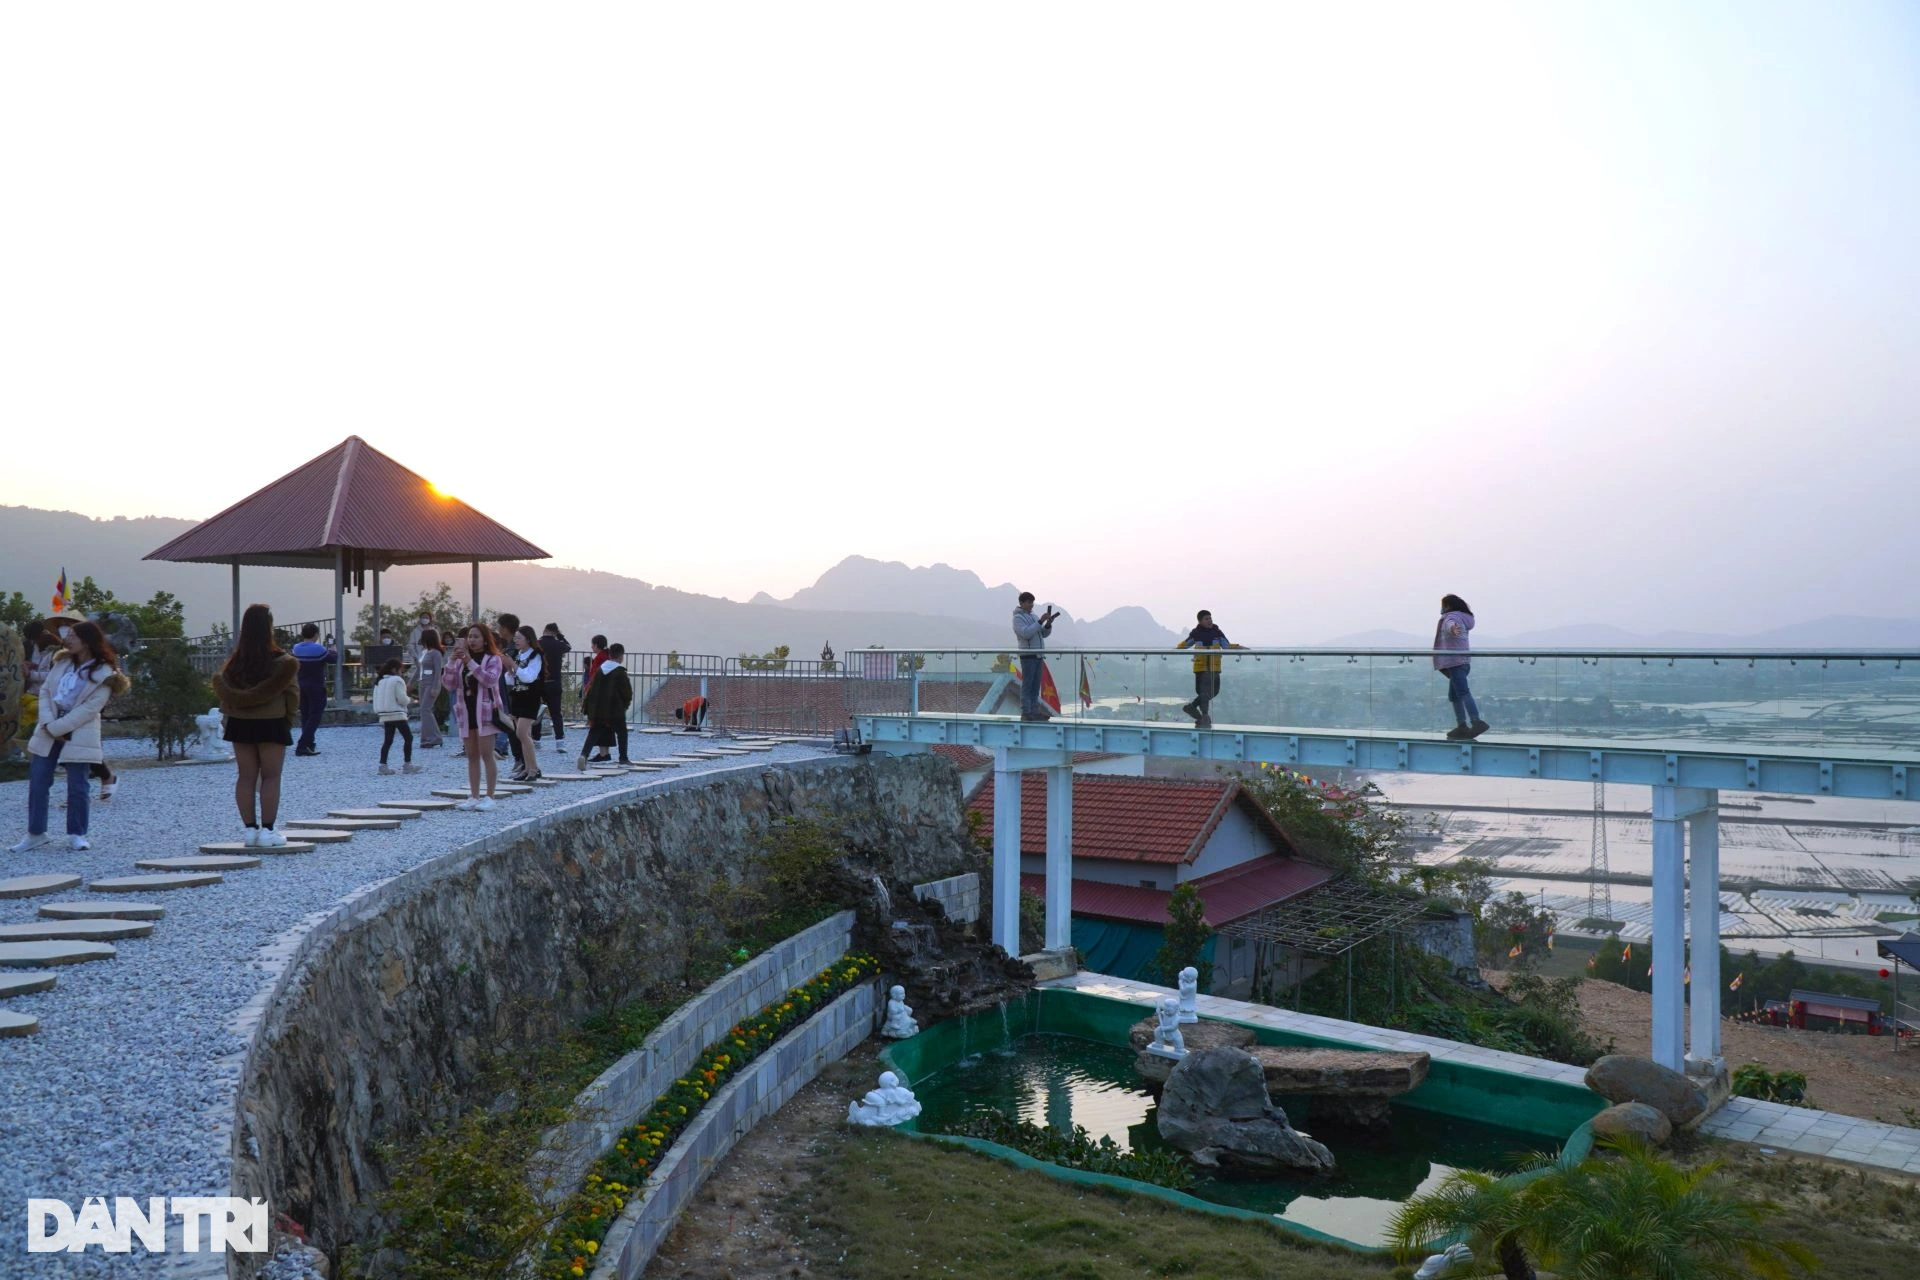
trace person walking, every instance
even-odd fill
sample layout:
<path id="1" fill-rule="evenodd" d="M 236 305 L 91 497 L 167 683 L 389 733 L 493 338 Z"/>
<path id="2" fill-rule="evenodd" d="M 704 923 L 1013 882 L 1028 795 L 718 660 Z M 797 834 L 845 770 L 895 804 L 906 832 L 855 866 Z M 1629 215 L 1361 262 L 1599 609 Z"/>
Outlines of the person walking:
<path id="1" fill-rule="evenodd" d="M 274 829 L 279 810 L 282 770 L 287 747 L 292 744 L 291 725 L 304 708 L 304 691 L 295 688 L 303 668 L 300 660 L 278 647 L 268 606 L 256 603 L 246 608 L 235 648 L 211 682 L 225 720 L 223 739 L 232 744 L 237 765 L 235 801 L 246 830 L 244 844 L 249 847 L 279 848 L 288 844 L 284 835 Z"/>
<path id="2" fill-rule="evenodd" d="M 588 721 L 587 741 L 576 761 L 576 769 L 585 770 L 590 753 L 598 746 L 602 753 L 593 759 L 606 760 L 606 747 L 618 744 L 618 763 L 629 764 L 627 715 L 633 699 L 630 677 L 623 665 L 624 647 L 615 643 L 607 651 L 607 660 L 596 670 L 594 683 L 583 697 L 583 709 Z"/>
<path id="3" fill-rule="evenodd" d="M 1212 650 L 1217 652 L 1196 652 L 1192 662 L 1196 693 L 1194 699 L 1181 708 L 1194 719 L 1199 728 L 1212 729 L 1210 702 L 1220 694 L 1222 661 L 1217 651 L 1223 649 L 1237 649 L 1245 647 L 1230 642 L 1220 628 L 1215 625 L 1210 611 L 1202 609 L 1196 614 L 1196 625 L 1176 647 L 1181 649 Z"/>
<path id="4" fill-rule="evenodd" d="M 444 693 L 441 682 L 446 661 L 438 631 L 431 625 L 419 631 L 415 670 L 415 686 L 420 702 L 420 724 L 419 745 L 422 750 L 441 748 L 443 730 L 439 719 L 438 704 Z"/>
<path id="5" fill-rule="evenodd" d="M 496 652 L 501 659 L 503 673 L 500 707 L 504 720 L 498 725 L 494 743 L 497 758 L 513 757 L 515 775 L 524 771 L 525 765 L 517 736 L 511 729 L 506 710 L 506 685 L 505 674 L 512 661 L 512 655 L 517 645 L 516 633 L 520 624 L 516 614 L 505 613 L 497 616 L 494 628 Z"/>
<path id="6" fill-rule="evenodd" d="M 410 664 L 417 668 L 424 645 L 423 640 L 424 633 L 435 627 L 430 613 L 422 611 L 410 628 L 407 640 L 407 657 Z"/>
<path id="7" fill-rule="evenodd" d="M 316 735 L 327 705 L 327 673 L 337 658 L 330 637 L 324 643 L 319 639 L 320 629 L 314 622 L 302 626 L 300 640 L 292 647 L 291 655 L 298 663 L 298 698 L 301 733 L 295 752 L 296 756 L 313 756 L 318 754 Z"/>
<path id="8" fill-rule="evenodd" d="M 515 632 L 515 650 L 505 663 L 506 699 L 515 737 L 518 741 L 521 766 L 511 777 L 515 781 L 534 781 L 542 776 L 534 743 L 534 728 L 541 714 L 544 682 L 543 661 L 536 634 L 531 627 L 522 625 Z"/>
<path id="9" fill-rule="evenodd" d="M 402 772 L 410 774 L 422 771 L 412 760 L 414 740 L 410 722 L 409 694 L 403 674 L 404 660 L 396 656 L 387 660 L 380 669 L 380 678 L 373 691 L 372 707 L 383 729 L 378 774 L 388 777 L 395 772 L 389 765 L 390 748 L 397 733 L 403 740 L 403 759 Z"/>
<path id="10" fill-rule="evenodd" d="M 1042 702 L 1041 690 L 1043 677 L 1045 640 L 1051 633 L 1053 622 L 1060 615 L 1051 606 L 1039 616 L 1034 613 L 1035 596 L 1030 592 L 1021 592 L 1011 622 L 1020 651 L 1021 689 L 1021 717 L 1023 721 L 1044 721 L 1051 718 L 1051 712 Z"/>
<path id="11" fill-rule="evenodd" d="M 56 772 L 65 767 L 67 800 L 65 825 L 70 850 L 89 850 L 90 765 L 103 761 L 100 714 L 115 690 L 128 687 L 115 652 L 98 625 L 82 621 L 66 630 L 61 654 L 52 661 L 39 690 L 35 726 L 29 741 L 28 835 L 10 848 L 20 854 L 53 843 L 47 831 L 50 792 Z"/>
<path id="12" fill-rule="evenodd" d="M 1470 663 L 1468 635 L 1474 625 L 1474 614 L 1459 595 L 1447 594 L 1441 601 L 1441 615 L 1435 631 L 1433 667 L 1448 680 L 1448 698 L 1452 705 L 1457 723 L 1445 736 L 1452 740 L 1477 738 L 1491 727 L 1481 717 L 1469 686 Z"/>
<path id="13" fill-rule="evenodd" d="M 491 742 L 500 696 L 501 662 L 491 630 L 482 623 L 473 623 L 455 640 L 442 675 L 442 684 L 453 696 L 453 717 L 467 762 L 470 796 L 456 807 L 468 810 L 492 810 L 495 806 L 498 766 Z M 486 791 L 484 798 L 480 793 L 480 778 L 484 767 Z"/>
<path id="14" fill-rule="evenodd" d="M 549 622 L 544 628 L 539 641 L 544 677 L 542 690 L 544 706 L 551 718 L 557 750 L 564 751 L 563 688 L 564 660 L 571 650 L 557 623 Z"/>

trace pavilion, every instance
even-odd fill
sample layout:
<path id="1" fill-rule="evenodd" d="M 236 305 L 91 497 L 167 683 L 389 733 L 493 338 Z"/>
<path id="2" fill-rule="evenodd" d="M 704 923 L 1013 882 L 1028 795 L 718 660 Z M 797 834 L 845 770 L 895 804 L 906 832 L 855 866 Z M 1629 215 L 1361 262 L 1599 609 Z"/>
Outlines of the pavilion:
<path id="1" fill-rule="evenodd" d="M 472 564 L 471 616 L 479 617 L 480 563 L 545 559 L 549 554 L 487 516 L 436 489 L 429 481 L 352 435 L 345 441 L 149 553 L 144 559 L 176 562 L 227 564 L 232 568 L 233 630 L 237 636 L 241 614 L 241 569 L 243 565 L 330 569 L 334 576 L 335 700 L 344 698 L 344 599 L 350 579 L 356 592 L 364 587 L 370 574 L 375 617 L 379 618 L 380 572 L 395 565 Z"/>

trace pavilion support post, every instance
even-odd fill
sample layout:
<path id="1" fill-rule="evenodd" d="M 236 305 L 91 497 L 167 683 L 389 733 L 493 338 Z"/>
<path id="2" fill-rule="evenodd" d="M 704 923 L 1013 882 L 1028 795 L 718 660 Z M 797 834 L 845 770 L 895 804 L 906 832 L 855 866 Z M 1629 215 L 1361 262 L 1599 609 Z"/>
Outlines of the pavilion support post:
<path id="1" fill-rule="evenodd" d="M 1688 821 L 1691 954 L 1690 1013 L 1690 1043 L 1687 1058 L 1688 1069 L 1697 1074 L 1716 1075 L 1725 1067 L 1721 1052 L 1720 997 L 1721 985 L 1719 931 L 1719 857 L 1717 793 L 1714 806 L 1691 815 Z"/>
<path id="2" fill-rule="evenodd" d="M 380 571 L 377 567 L 373 570 L 371 585 L 374 623 L 373 628 L 373 642 L 377 643 L 383 620 L 380 605 L 381 600 L 380 583 Z"/>
<path id="3" fill-rule="evenodd" d="M 994 834 L 991 905 L 991 939 L 1010 955 L 1019 955 L 1019 897 L 1021 850 L 1021 772 L 1009 766 L 1007 748 L 994 748 Z"/>
<path id="4" fill-rule="evenodd" d="M 231 565 L 232 619 L 232 640 L 237 643 L 242 612 L 240 574 L 240 561 L 236 558 Z"/>
<path id="5" fill-rule="evenodd" d="M 1070 765 L 1047 769 L 1047 810 L 1045 866 L 1045 921 L 1044 946 L 1051 950 L 1071 946 L 1072 844 L 1072 793 L 1073 771 Z"/>
<path id="6" fill-rule="evenodd" d="M 346 571 L 345 566 L 344 548 L 336 547 L 334 571 L 334 701 L 344 703 L 346 699 L 346 688 L 344 670 L 344 659 L 347 639 L 344 626 L 344 600 Z"/>
<path id="7" fill-rule="evenodd" d="M 1656 1062 L 1678 1072 L 1684 1068 L 1685 999 L 1685 821 L 1706 804 L 1717 804 L 1717 793 L 1663 785 L 1652 787 L 1653 849 L 1652 881 L 1653 953 L 1651 1056 Z"/>
<path id="8" fill-rule="evenodd" d="M 471 606 L 470 621 L 478 621 L 480 617 L 480 561 L 475 560 L 471 562 L 471 589 L 470 600 Z"/>

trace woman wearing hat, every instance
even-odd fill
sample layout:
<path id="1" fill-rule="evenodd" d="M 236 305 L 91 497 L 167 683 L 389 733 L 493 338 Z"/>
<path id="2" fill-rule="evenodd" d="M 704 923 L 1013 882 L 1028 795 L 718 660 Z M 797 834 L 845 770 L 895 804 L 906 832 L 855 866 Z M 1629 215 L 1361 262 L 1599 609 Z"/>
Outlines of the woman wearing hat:
<path id="1" fill-rule="evenodd" d="M 21 853 L 53 843 L 48 831 L 48 801 L 56 772 L 64 767 L 67 777 L 66 827 L 69 847 L 77 852 L 89 849 L 88 832 L 90 788 L 88 766 L 103 762 L 100 715 L 111 695 L 128 687 L 115 652 L 99 627 L 90 621 L 62 627 L 61 653 L 50 662 L 40 687 L 35 729 L 29 743 L 30 762 L 27 836 L 12 846 L 12 852 Z"/>

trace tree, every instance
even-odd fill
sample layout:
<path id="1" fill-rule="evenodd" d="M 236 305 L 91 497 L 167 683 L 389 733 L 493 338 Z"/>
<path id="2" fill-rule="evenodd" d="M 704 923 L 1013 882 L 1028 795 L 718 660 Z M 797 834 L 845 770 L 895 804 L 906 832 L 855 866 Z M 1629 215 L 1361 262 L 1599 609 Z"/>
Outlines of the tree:
<path id="1" fill-rule="evenodd" d="M 143 640 L 184 636 L 184 604 L 170 592 L 157 590 L 145 604 L 119 600 L 110 589 L 100 586 L 88 575 L 71 587 L 68 599 L 69 611 L 84 615 L 117 612 L 124 614 L 133 622 Z"/>
<path id="2" fill-rule="evenodd" d="M 1404 838 L 1410 821 L 1399 812 L 1375 807 L 1373 801 L 1382 794 L 1370 782 L 1355 790 L 1323 787 L 1283 767 L 1265 767 L 1240 780 L 1247 791 L 1309 856 L 1375 882 L 1392 882 L 1406 872 L 1407 854 Z"/>
<path id="3" fill-rule="evenodd" d="M 665 665 L 667 669 L 674 670 L 682 669 L 683 665 L 677 649 L 668 651 Z"/>
<path id="4" fill-rule="evenodd" d="M 183 753 L 186 738 L 194 731 L 194 718 L 214 705 L 212 690 L 193 665 L 187 644 L 174 642 L 145 645 L 126 660 L 133 683 L 129 701 L 134 716 L 151 721 L 159 759 Z"/>
<path id="5" fill-rule="evenodd" d="M 1558 919 L 1551 910 L 1533 905 L 1523 893 L 1512 891 L 1487 904 L 1475 928 L 1476 950 L 1482 962 L 1500 967 L 1527 970 L 1546 955 L 1546 939 L 1553 931 Z"/>
<path id="6" fill-rule="evenodd" d="M 0 599 L 0 622 L 18 627 L 41 616 L 40 612 L 19 590 L 13 590 L 10 595 Z"/>
<path id="7" fill-rule="evenodd" d="M 392 631 L 397 643 L 404 643 L 416 621 L 423 613 L 430 617 L 443 639 L 461 630 L 468 620 L 468 608 L 458 600 L 448 582 L 438 581 L 432 590 L 423 590 L 411 604 L 381 605 L 379 619 L 375 618 L 371 602 L 361 608 L 356 624 L 348 638 L 354 642 L 364 644 L 376 642 L 381 625 Z M 494 615 L 489 610 L 480 620 L 491 622 Z"/>
<path id="8" fill-rule="evenodd" d="M 1202 950 L 1216 932 L 1204 919 L 1205 904 L 1191 884 L 1182 884 L 1173 891 L 1167 906 L 1168 922 L 1163 931 L 1163 944 L 1153 958 L 1151 968 L 1168 985 L 1177 985 L 1179 972 L 1187 966 L 1199 970 L 1199 989 L 1204 990 L 1211 988 L 1212 962 L 1202 959 Z"/>
<path id="9" fill-rule="evenodd" d="M 787 645 L 780 645 L 763 655 L 751 655 L 744 653 L 739 655 L 740 666 L 745 670 L 785 670 L 791 647 Z"/>

